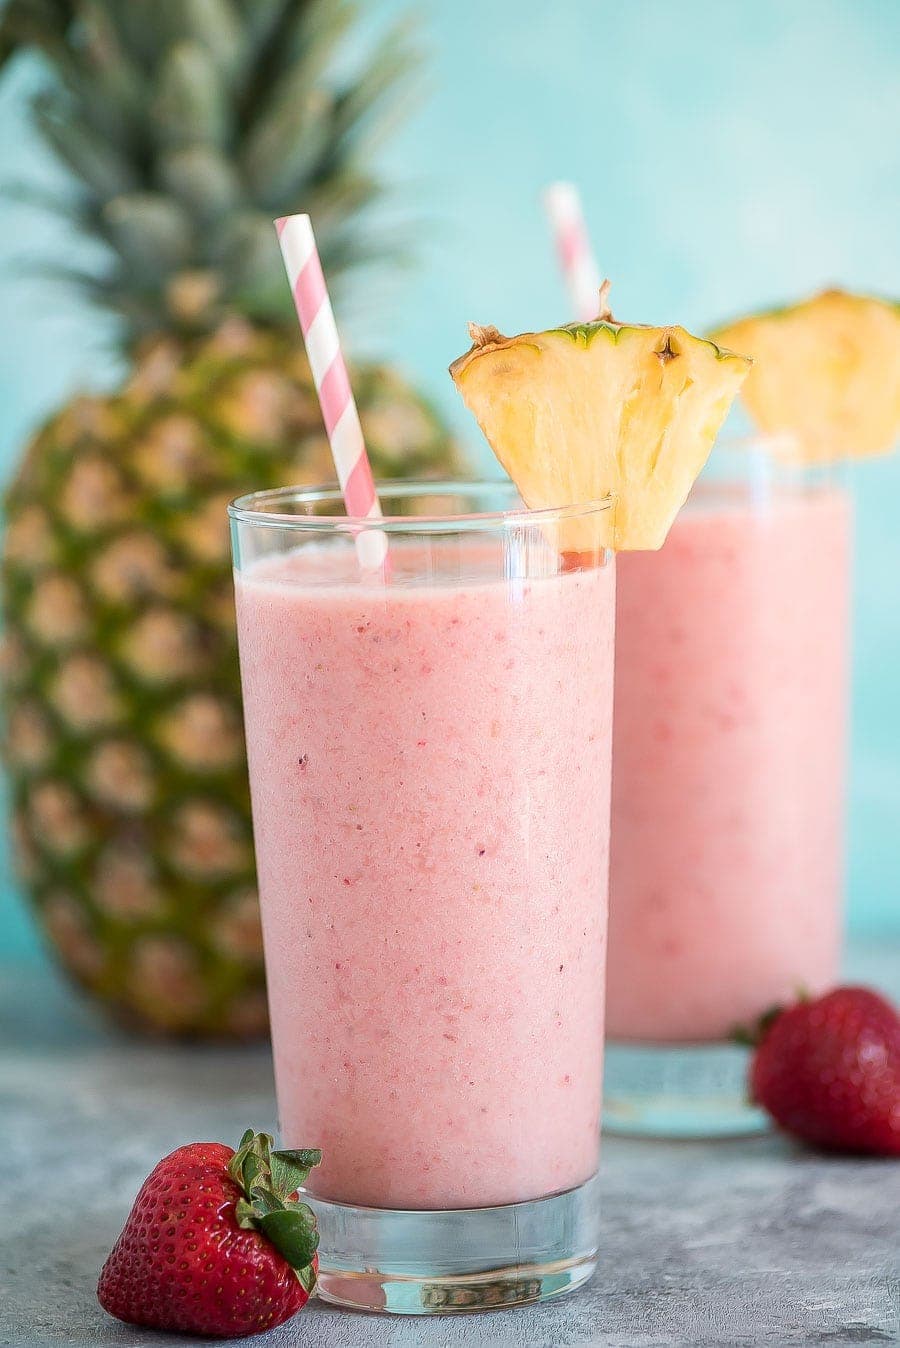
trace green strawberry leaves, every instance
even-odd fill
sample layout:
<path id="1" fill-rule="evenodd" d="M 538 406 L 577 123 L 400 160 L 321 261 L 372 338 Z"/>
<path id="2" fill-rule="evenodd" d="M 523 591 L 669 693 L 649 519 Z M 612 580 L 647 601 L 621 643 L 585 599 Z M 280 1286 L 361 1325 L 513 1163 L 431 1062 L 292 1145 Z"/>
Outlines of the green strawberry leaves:
<path id="1" fill-rule="evenodd" d="M 312 1296 L 316 1285 L 316 1271 L 314 1265 L 310 1264 L 303 1268 L 295 1270 L 298 1279 L 305 1290 L 308 1296 Z"/>
<path id="2" fill-rule="evenodd" d="M 311 1265 L 319 1241 L 318 1233 L 302 1212 L 285 1208 L 268 1214 L 258 1219 L 257 1227 L 276 1247 L 296 1271 Z"/>
<path id="3" fill-rule="evenodd" d="M 270 1168 L 273 1185 L 276 1192 L 286 1197 L 293 1193 L 305 1183 L 312 1168 L 321 1162 L 322 1152 L 318 1149 L 272 1151 L 270 1155 Z"/>
<path id="4" fill-rule="evenodd" d="M 741 1025 L 733 1027 L 730 1037 L 732 1042 L 742 1047 L 754 1048 L 760 1044 L 769 1030 L 786 1008 L 782 1005 L 774 1005 L 770 1007 L 749 1026 Z M 799 1000 L 807 1000 L 802 995 Z"/>
<path id="5" fill-rule="evenodd" d="M 268 1178 L 268 1171 L 261 1157 L 254 1152 L 250 1152 L 244 1157 L 241 1168 L 241 1183 L 245 1190 L 249 1192 L 260 1177 Z"/>
<path id="6" fill-rule="evenodd" d="M 228 1165 L 228 1173 L 243 1192 L 235 1205 L 235 1217 L 240 1228 L 258 1230 L 271 1242 L 294 1269 L 304 1288 L 310 1293 L 315 1281 L 315 1271 L 311 1266 L 319 1241 L 314 1212 L 308 1205 L 291 1197 L 305 1182 L 312 1168 L 321 1162 L 321 1151 L 317 1149 L 274 1150 L 271 1135 L 246 1130 Z"/>

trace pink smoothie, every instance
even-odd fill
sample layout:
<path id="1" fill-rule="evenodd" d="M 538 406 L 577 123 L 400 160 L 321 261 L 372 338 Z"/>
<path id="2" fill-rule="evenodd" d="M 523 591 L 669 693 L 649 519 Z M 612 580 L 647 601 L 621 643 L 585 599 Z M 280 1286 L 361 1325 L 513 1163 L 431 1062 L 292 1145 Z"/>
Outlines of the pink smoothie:
<path id="1" fill-rule="evenodd" d="M 597 1169 L 606 916 L 614 606 L 613 567 L 508 583 L 487 545 L 463 545 L 464 565 L 434 552 L 436 570 L 457 578 L 410 585 L 424 558 L 395 542 L 388 586 L 359 581 L 351 556 L 337 585 L 328 555 L 315 548 L 256 563 L 237 580 L 238 616 L 249 757 L 281 1131 L 285 1145 L 322 1145 L 326 1159 L 311 1181 L 316 1195 L 359 1205 L 419 1208 L 464 1207 L 516 1202 L 571 1188 Z"/>
<path id="2" fill-rule="evenodd" d="M 611 1038 L 641 1041 L 706 1041 L 722 1038 L 804 987 L 813 994 L 834 981 L 838 971 L 842 905 L 844 784 L 848 663 L 849 499 L 837 489 L 780 491 L 766 506 L 754 510 L 748 500 L 698 489 L 660 552 L 619 556 L 607 1025 Z"/>

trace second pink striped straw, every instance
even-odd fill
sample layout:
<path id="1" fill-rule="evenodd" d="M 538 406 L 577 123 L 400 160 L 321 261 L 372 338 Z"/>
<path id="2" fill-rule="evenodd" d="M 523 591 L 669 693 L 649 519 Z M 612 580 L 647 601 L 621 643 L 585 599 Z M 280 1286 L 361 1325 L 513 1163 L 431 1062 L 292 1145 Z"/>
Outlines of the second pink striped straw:
<path id="1" fill-rule="evenodd" d="M 378 519 L 382 513 L 376 490 L 357 408 L 353 395 L 310 219 L 305 213 L 277 219 L 275 224 L 304 342 L 348 516 L 359 519 Z M 368 569 L 382 566 L 387 555 L 387 536 L 382 530 L 362 529 L 357 536 L 357 546 L 361 565 Z"/>
<path id="2" fill-rule="evenodd" d="M 543 195 L 544 205 L 549 219 L 560 264 L 576 318 L 586 322 L 597 317 L 599 306 L 600 273 L 592 250 L 584 217 L 580 195 L 575 185 L 569 182 L 556 182 L 546 188 Z"/>

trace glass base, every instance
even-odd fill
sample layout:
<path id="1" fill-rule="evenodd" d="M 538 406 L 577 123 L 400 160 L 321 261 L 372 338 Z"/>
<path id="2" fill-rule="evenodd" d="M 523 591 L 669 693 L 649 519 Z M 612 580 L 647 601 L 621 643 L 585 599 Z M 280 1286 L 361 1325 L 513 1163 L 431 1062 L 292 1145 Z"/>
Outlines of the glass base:
<path id="1" fill-rule="evenodd" d="M 540 1301 L 574 1290 L 588 1280 L 596 1268 L 599 1224 L 599 1195 L 596 1177 L 576 1189 L 536 1201 L 489 1208 L 439 1211 L 395 1210 L 356 1207 L 305 1196 L 316 1212 L 320 1232 L 318 1294 L 328 1302 L 364 1310 L 414 1314 L 443 1314 L 499 1308 Z"/>
<path id="2" fill-rule="evenodd" d="M 747 1135 L 768 1131 L 769 1122 L 765 1113 L 751 1104 L 746 1096 L 750 1050 L 739 1045 L 724 1043 L 687 1045 L 673 1044 L 607 1043 L 605 1053 L 603 1130 L 612 1134 L 669 1138 L 709 1138 Z"/>

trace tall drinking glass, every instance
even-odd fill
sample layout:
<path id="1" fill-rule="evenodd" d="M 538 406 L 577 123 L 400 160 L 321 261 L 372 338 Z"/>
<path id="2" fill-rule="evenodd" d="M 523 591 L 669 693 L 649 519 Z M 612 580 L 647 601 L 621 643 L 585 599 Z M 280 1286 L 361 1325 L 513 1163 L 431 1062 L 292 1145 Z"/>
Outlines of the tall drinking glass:
<path id="1" fill-rule="evenodd" d="M 371 1309 L 444 1312 L 542 1299 L 581 1284 L 595 1266 L 609 815 L 615 571 L 602 547 L 574 558 L 556 546 L 567 520 L 602 514 L 609 501 L 529 513 L 504 484 L 412 484 L 383 486 L 384 522 L 348 522 L 336 490 L 266 492 L 242 498 L 231 507 L 241 665 L 281 1138 L 285 1146 L 322 1145 L 325 1159 L 308 1182 L 320 1229 L 320 1292 L 329 1300 Z M 377 527 L 388 535 L 388 564 L 376 574 L 359 568 L 359 530 Z"/>
<path id="2" fill-rule="evenodd" d="M 604 1126 L 620 1132 L 695 1135 L 756 1131 L 765 1119 L 746 1099 L 747 1052 L 734 1044 L 737 1030 L 752 1027 L 771 1006 L 821 991 L 836 980 L 841 946 L 849 645 L 850 499 L 833 475 L 781 465 L 773 442 L 750 442 L 730 449 L 719 447 L 660 552 L 619 556 L 607 1025 L 609 1035 Z"/>

